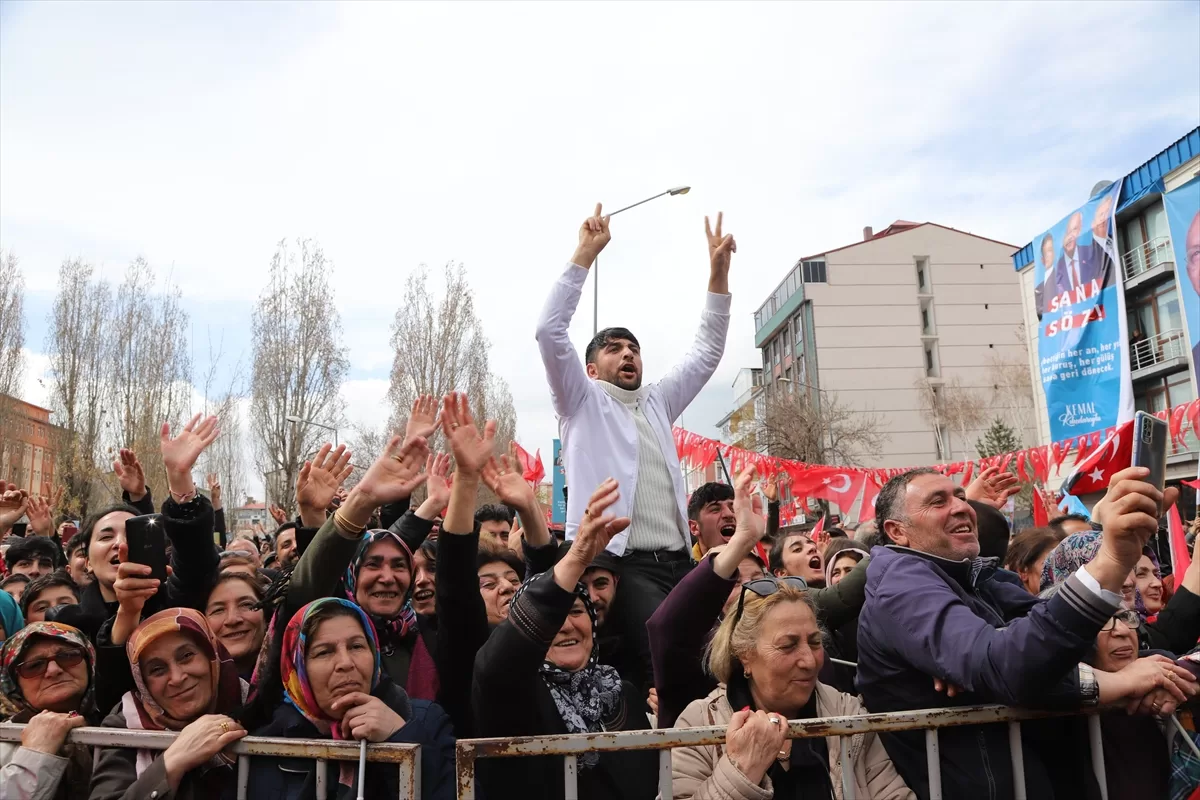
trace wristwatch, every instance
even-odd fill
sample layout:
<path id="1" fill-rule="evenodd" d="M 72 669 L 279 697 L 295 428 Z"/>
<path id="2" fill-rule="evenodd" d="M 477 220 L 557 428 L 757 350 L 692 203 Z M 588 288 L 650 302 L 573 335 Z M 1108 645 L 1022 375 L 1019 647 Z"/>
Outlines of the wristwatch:
<path id="1" fill-rule="evenodd" d="M 1078 666 L 1078 673 L 1080 689 L 1081 702 L 1084 707 L 1094 707 L 1099 705 L 1099 687 L 1092 667 L 1081 662 Z"/>

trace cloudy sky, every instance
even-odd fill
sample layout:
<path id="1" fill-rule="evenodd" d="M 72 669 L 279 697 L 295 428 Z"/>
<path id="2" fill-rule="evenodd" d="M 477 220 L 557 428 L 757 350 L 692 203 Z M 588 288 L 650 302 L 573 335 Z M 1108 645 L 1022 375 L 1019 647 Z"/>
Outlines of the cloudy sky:
<path id="1" fill-rule="evenodd" d="M 686 427 L 710 435 L 733 401 L 730 385 L 738 368 L 755 364 L 752 315 L 798 257 L 844 245 L 899 218 L 937 222 L 1019 245 L 1081 202 L 1096 181 L 1122 175 L 1200 123 L 1200 3 L 643 3 L 85 4 L 1 2 L 0 7 L 0 246 L 18 255 L 27 281 L 28 400 L 45 400 L 43 348 L 59 262 L 79 255 L 115 281 L 138 254 L 180 286 L 191 310 L 197 376 L 205 371 L 207 340 L 223 338 L 227 359 L 250 362 L 250 315 L 278 240 L 316 238 L 336 265 L 336 293 L 353 370 L 345 391 L 350 422 L 380 424 L 391 356 L 387 332 L 407 275 L 421 264 L 465 263 L 492 343 L 492 364 L 513 386 L 522 443 L 547 451 L 557 430 L 532 332 L 543 297 L 572 251 L 577 226 L 598 199 L 613 209 L 682 183 L 694 187 L 688 196 L 661 199 L 617 218 L 601 268 L 600 324 L 630 326 L 643 342 L 647 378 L 659 376 L 686 351 L 697 322 L 708 275 L 702 216 L 722 211 L 740 246 L 732 269 L 733 322 L 722 368 L 682 419 Z M 591 333 L 590 286 L 571 334 L 580 347 Z"/>

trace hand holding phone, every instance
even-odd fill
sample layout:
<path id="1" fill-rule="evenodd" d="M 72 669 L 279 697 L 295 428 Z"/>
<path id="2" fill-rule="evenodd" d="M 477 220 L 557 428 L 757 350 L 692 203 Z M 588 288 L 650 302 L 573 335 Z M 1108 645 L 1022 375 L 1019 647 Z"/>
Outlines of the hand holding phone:
<path id="1" fill-rule="evenodd" d="M 162 514 L 149 514 L 126 519 L 125 532 L 128 555 L 128 561 L 150 567 L 151 571 L 147 577 L 163 582 L 168 579 L 166 541 Z"/>
<path id="2" fill-rule="evenodd" d="M 1140 411 L 1135 415 L 1134 432 L 1134 439 L 1132 451 L 1132 466 L 1146 468 L 1151 472 L 1145 480 L 1161 492 L 1165 490 L 1165 482 L 1167 447 L 1168 427 L 1167 423 L 1148 413 Z M 1159 517 L 1164 512 L 1160 501 L 1159 508 Z"/>

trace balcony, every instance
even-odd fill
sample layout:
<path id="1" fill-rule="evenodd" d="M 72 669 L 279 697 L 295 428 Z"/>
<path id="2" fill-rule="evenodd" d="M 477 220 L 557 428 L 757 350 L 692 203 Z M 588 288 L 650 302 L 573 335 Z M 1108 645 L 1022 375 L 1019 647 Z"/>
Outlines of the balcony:
<path id="1" fill-rule="evenodd" d="M 1124 278 L 1127 283 L 1158 267 L 1174 267 L 1174 258 L 1169 237 L 1157 237 L 1122 254 L 1121 259 Z"/>
<path id="2" fill-rule="evenodd" d="M 1187 338 L 1181 329 L 1173 329 L 1144 340 L 1130 344 L 1130 366 L 1133 379 L 1145 378 L 1171 371 L 1177 366 L 1186 367 L 1189 355 Z"/>

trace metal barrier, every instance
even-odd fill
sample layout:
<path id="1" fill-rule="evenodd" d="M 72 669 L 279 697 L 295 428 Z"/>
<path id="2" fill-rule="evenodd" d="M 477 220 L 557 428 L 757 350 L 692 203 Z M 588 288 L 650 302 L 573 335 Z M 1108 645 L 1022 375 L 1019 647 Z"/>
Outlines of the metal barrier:
<path id="1" fill-rule="evenodd" d="M 256 737 L 246 736 L 228 749 L 237 756 L 237 800 L 247 800 L 250 758 L 260 756 L 313 759 L 316 763 L 316 795 L 319 800 L 325 800 L 329 793 L 330 784 L 327 771 L 329 761 L 359 761 L 361 753 L 360 743 L 353 741 Z M 173 743 L 177 734 L 173 732 L 126 730 L 103 727 L 85 727 L 71 731 L 68 741 L 93 747 L 125 748 L 164 750 Z M 396 764 L 399 772 L 399 799 L 419 798 L 421 793 L 420 746 L 415 744 L 371 744 L 366 747 L 367 761 Z M 19 742 L 24 724 L 0 723 L 0 741 Z"/>
<path id="2" fill-rule="evenodd" d="M 659 799 L 673 799 L 671 749 L 678 747 L 724 745 L 726 726 L 707 727 L 548 736 L 458 740 L 457 746 L 458 800 L 476 800 L 475 766 L 477 759 L 556 755 L 564 758 L 564 800 L 578 800 L 578 755 L 582 753 L 637 750 L 659 750 Z M 862 733 L 925 730 L 930 800 L 942 800 L 938 729 L 945 727 L 992 723 L 1008 723 L 1010 747 L 1017 800 L 1026 800 L 1023 757 L 1022 749 L 1011 744 L 1020 740 L 1020 721 L 1079 715 L 1078 711 L 1055 712 L 996 706 L 978 706 L 822 718 L 790 722 L 788 738 L 840 737 L 843 800 L 870 800 L 857 797 L 849 757 L 849 743 L 843 738 Z M 1099 783 L 1102 800 L 1107 800 L 1103 753 L 1100 743 L 1099 718 L 1093 715 L 1088 720 L 1093 769 Z"/>

